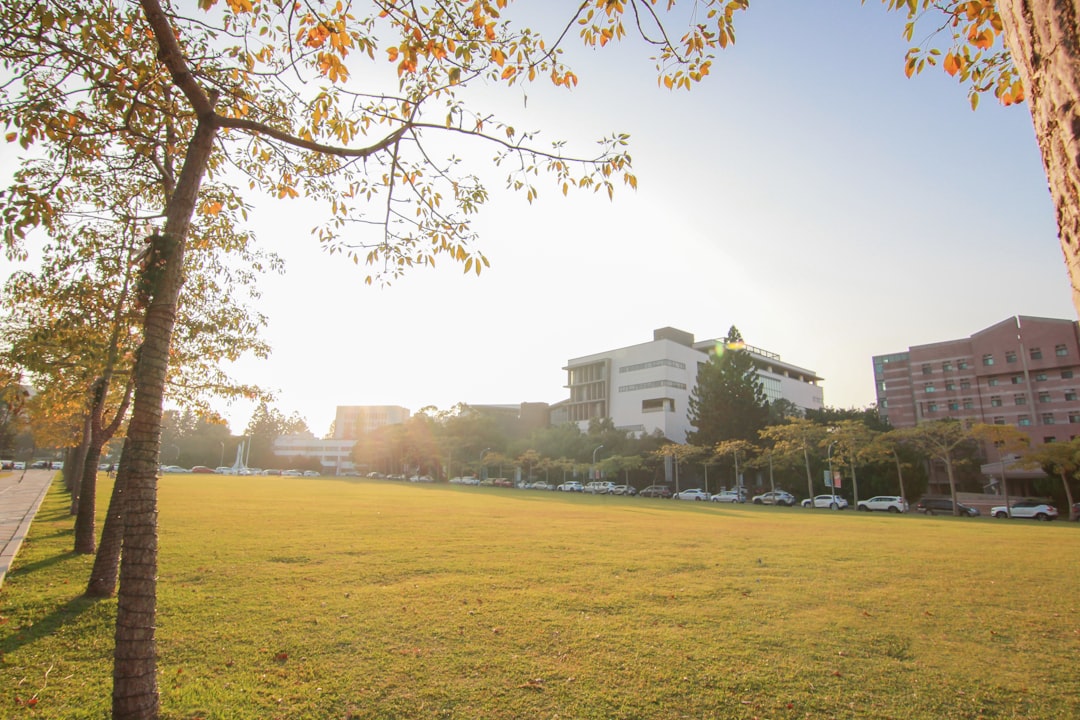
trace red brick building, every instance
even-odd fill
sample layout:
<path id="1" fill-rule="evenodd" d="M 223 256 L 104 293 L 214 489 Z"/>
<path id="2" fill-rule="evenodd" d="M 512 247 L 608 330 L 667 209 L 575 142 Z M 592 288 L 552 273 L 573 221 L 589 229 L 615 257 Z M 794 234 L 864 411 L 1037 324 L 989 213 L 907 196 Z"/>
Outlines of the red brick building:
<path id="1" fill-rule="evenodd" d="M 1077 321 L 1020 316 L 1004 320 L 967 338 L 910 347 L 907 351 L 873 357 L 879 414 L 895 427 L 909 427 L 928 420 L 955 418 L 972 422 L 1015 425 L 1029 434 L 1033 444 L 1068 440 L 1080 434 L 1080 328 Z"/>

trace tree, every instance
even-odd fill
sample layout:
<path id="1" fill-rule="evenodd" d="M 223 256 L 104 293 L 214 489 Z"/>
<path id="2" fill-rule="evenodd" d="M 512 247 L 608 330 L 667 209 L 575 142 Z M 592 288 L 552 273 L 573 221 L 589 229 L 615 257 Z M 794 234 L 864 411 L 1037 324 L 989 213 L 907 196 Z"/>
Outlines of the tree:
<path id="1" fill-rule="evenodd" d="M 714 449 L 716 455 L 721 457 L 729 455 L 733 457 L 735 469 L 735 480 L 734 487 L 742 490 L 744 486 L 742 480 L 739 470 L 739 457 L 741 453 L 746 460 L 748 455 L 756 449 L 753 444 L 745 440 L 727 440 L 717 443 Z"/>
<path id="2" fill-rule="evenodd" d="M 287 418 L 279 409 L 269 407 L 264 400 L 254 410 L 245 430 L 245 436 L 249 437 L 250 447 L 249 458 L 255 467 L 271 467 L 277 463 L 273 450 L 274 442 L 277 438 L 292 435 L 311 435 L 306 422 L 295 412 Z"/>
<path id="3" fill-rule="evenodd" d="M 782 462 L 789 462 L 800 456 L 803 461 L 806 472 L 808 498 L 814 498 L 813 481 L 810 463 L 810 451 L 817 448 L 826 433 L 826 428 L 804 418 L 790 418 L 788 423 L 766 427 L 759 431 L 760 438 L 772 444 L 773 454 Z"/>
<path id="4" fill-rule="evenodd" d="M 1005 463 L 1005 455 L 1012 453 L 1022 453 L 1030 447 L 1030 436 L 1015 426 L 978 423 L 972 426 L 970 430 L 972 437 L 977 441 L 994 446 L 1001 466 L 1002 478 L 1002 484 L 1001 488 L 1006 507 L 1011 509 Z"/>
<path id="5" fill-rule="evenodd" d="M 877 433 L 868 427 L 860 420 L 844 420 L 831 427 L 828 437 L 821 442 L 835 442 L 837 448 L 833 455 L 839 462 L 847 463 L 851 470 L 853 489 L 854 506 L 858 507 L 859 494 L 856 468 L 859 464 L 868 458 L 867 452 L 876 437 Z"/>
<path id="6" fill-rule="evenodd" d="M 909 76 L 939 61 L 946 72 L 969 84 L 969 95 L 974 109 L 981 93 L 992 92 L 1004 106 L 1027 101 L 1055 209 L 1060 239 L 1073 292 L 1074 305 L 1080 314 L 1080 204 L 1076 200 L 1080 195 L 1080 64 L 1080 14 L 1074 2 L 1051 0 L 983 0 L 975 3 L 958 0 L 882 0 L 888 8 L 906 11 L 909 19 L 904 35 L 911 41 L 919 21 L 925 19 L 937 33 L 951 31 L 944 54 L 941 48 L 926 43 L 907 52 L 906 71 Z"/>
<path id="7" fill-rule="evenodd" d="M 954 419 L 943 419 L 921 424 L 911 429 L 908 435 L 909 441 L 929 458 L 940 462 L 945 466 L 950 489 L 950 494 L 953 504 L 953 514 L 959 516 L 956 493 L 955 465 L 958 459 L 956 453 L 962 448 L 974 445 L 974 438 L 961 422 Z"/>
<path id="8" fill-rule="evenodd" d="M 1073 515 L 1074 502 L 1069 482 L 1070 477 L 1074 479 L 1080 467 L 1080 439 L 1074 439 L 1066 443 L 1047 443 L 1034 447 L 1024 454 L 1023 458 L 1024 464 L 1036 464 L 1044 468 L 1047 473 L 1056 475 L 1061 479 L 1066 499 L 1070 520 L 1076 519 Z M 1006 507 L 1011 509 L 1006 495 Z"/>
<path id="9" fill-rule="evenodd" d="M 710 446 L 724 440 L 742 439 L 750 443 L 757 438 L 757 432 L 767 424 L 769 410 L 762 384 L 751 356 L 745 351 L 742 337 L 737 328 L 732 325 L 724 342 L 719 344 L 710 355 L 709 362 L 699 368 L 696 384 L 689 399 L 689 421 L 696 429 L 687 434 L 687 442 L 695 445 Z"/>

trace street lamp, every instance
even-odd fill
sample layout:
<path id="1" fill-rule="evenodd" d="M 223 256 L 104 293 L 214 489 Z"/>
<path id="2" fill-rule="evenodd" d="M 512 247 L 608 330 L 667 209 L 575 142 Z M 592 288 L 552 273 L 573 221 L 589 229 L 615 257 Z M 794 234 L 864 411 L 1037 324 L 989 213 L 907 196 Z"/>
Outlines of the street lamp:
<path id="1" fill-rule="evenodd" d="M 592 455 L 592 460 L 591 479 L 596 480 L 597 478 L 595 466 L 596 464 L 596 453 L 605 446 L 601 444 L 594 449 Z"/>
<path id="2" fill-rule="evenodd" d="M 480 470 L 480 480 L 486 479 L 486 472 L 483 463 L 484 456 L 492 449 L 490 448 L 485 448 L 481 453 L 479 458 Z"/>

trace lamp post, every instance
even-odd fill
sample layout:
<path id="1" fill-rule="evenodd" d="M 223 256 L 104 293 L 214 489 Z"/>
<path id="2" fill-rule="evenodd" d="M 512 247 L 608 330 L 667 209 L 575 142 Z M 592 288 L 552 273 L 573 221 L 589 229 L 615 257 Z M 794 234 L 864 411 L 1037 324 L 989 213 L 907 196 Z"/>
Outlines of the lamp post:
<path id="1" fill-rule="evenodd" d="M 597 480 L 595 465 L 596 465 L 596 453 L 605 446 L 601 444 L 594 449 L 592 455 L 592 467 L 590 475 L 592 480 Z"/>
<path id="2" fill-rule="evenodd" d="M 487 448 L 482 451 L 479 458 L 480 470 L 480 476 L 479 480 L 483 480 L 486 479 L 486 474 L 485 469 L 483 465 L 483 461 L 484 457 L 492 448 Z"/>
<path id="3" fill-rule="evenodd" d="M 221 452 L 219 462 L 219 467 L 223 466 L 225 443 L 224 441 L 220 441 L 219 443 L 221 447 Z"/>

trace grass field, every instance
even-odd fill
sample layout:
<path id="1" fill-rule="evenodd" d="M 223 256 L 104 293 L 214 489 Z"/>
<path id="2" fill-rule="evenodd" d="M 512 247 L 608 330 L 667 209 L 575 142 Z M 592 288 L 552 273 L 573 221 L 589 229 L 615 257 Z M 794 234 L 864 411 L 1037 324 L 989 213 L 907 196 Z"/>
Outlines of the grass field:
<path id="1" fill-rule="evenodd" d="M 268 477 L 165 476 L 160 485 L 159 665 L 163 718 L 323 718 L 1080 718 L 1080 527 L 1074 524 L 878 515 L 508 490 Z M 64 493 L 53 487 L 0 594 L 0 718 L 104 718 L 110 706 L 113 602 L 80 599 L 91 560 L 71 554 L 72 534 Z"/>

